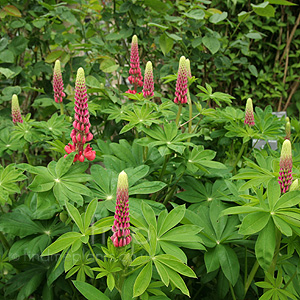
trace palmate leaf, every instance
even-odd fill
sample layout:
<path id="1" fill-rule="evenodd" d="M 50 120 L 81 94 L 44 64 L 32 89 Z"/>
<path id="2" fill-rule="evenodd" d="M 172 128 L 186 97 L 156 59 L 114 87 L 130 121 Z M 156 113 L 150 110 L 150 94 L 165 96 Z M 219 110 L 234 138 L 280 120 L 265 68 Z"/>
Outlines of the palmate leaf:
<path id="1" fill-rule="evenodd" d="M 209 182 L 206 182 L 205 185 L 199 180 L 195 179 L 195 177 L 187 176 L 183 178 L 185 182 L 180 184 L 180 186 L 184 191 L 176 194 L 176 198 L 177 197 L 190 203 L 199 203 L 207 201 L 208 203 L 214 199 L 226 200 L 229 198 L 230 192 L 227 188 L 224 180 L 216 180 L 213 184 Z"/>
<path id="2" fill-rule="evenodd" d="M 24 164 L 20 165 L 20 167 L 28 171 L 37 175 L 29 186 L 31 190 L 38 193 L 42 192 L 53 191 L 54 195 L 61 206 L 63 206 L 67 201 L 77 202 L 79 205 L 83 205 L 83 199 L 82 195 L 93 196 L 92 191 L 80 182 L 85 182 L 91 178 L 89 174 L 82 173 L 88 168 L 88 164 L 73 164 L 73 161 L 75 153 L 71 153 L 66 158 L 62 157 L 58 162 L 53 161 L 49 163 L 47 168 L 43 167 L 34 167 Z"/>
<path id="3" fill-rule="evenodd" d="M 4 169 L 2 165 L 0 165 L 0 204 L 3 205 L 7 202 L 7 203 L 11 204 L 11 200 L 9 197 L 10 194 L 20 193 L 20 191 L 19 187 L 16 182 L 24 180 L 28 177 L 22 174 L 23 172 L 15 168 L 15 167 L 12 163 L 5 168 Z"/>
<path id="4" fill-rule="evenodd" d="M 159 125 L 154 125 L 149 128 L 145 128 L 141 129 L 149 136 L 139 140 L 138 143 L 144 146 L 153 147 L 157 147 L 159 152 L 163 156 L 175 152 L 180 154 L 184 154 L 183 153 L 187 146 L 192 146 L 194 145 L 186 140 L 191 139 L 189 138 L 199 135 L 197 134 L 181 133 L 178 129 L 175 123 L 165 123 L 162 129 Z"/>
<path id="5" fill-rule="evenodd" d="M 201 144 L 201 146 L 197 146 L 193 148 L 193 149 L 188 155 L 186 162 L 187 169 L 193 173 L 197 172 L 198 170 L 199 169 L 205 172 L 209 173 L 208 168 L 218 169 L 222 169 L 226 170 L 227 168 L 225 165 L 219 162 L 213 161 L 214 158 L 216 154 L 217 153 L 211 150 L 204 150 L 204 148 Z"/>
<path id="6" fill-rule="evenodd" d="M 129 124 L 125 125 L 120 132 L 120 134 L 124 133 L 135 127 L 139 131 L 143 130 L 144 125 L 145 126 L 150 126 L 153 124 L 159 124 L 163 122 L 158 118 L 160 117 L 160 113 L 156 112 L 154 112 L 152 107 L 148 103 L 143 103 L 142 107 L 136 106 L 138 105 L 133 106 L 133 111 L 125 111 L 123 119 L 129 122 Z"/>

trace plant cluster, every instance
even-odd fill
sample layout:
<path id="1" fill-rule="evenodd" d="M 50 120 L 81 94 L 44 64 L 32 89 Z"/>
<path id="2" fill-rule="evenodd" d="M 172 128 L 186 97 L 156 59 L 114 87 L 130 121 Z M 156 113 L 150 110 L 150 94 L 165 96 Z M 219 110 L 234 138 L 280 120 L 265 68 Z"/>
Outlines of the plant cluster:
<path id="1" fill-rule="evenodd" d="M 193 299 L 298 299 L 300 295 L 299 275 L 300 237 L 300 189 L 298 181 L 300 170 L 300 123 L 294 118 L 277 118 L 270 105 L 260 107 L 254 93 L 241 88 L 240 92 L 247 101 L 243 110 L 228 89 L 221 86 L 233 75 L 232 85 L 239 84 L 249 76 L 249 72 L 240 77 L 226 59 L 241 60 L 240 53 L 233 57 L 235 45 L 245 55 L 245 43 L 261 34 L 256 32 L 234 44 L 232 38 L 244 24 L 259 26 L 260 16 L 272 22 L 276 5 L 292 6 L 292 2 L 277 0 L 251 5 L 252 11 L 240 13 L 238 23 L 227 41 L 225 29 L 230 25 L 228 14 L 213 7 L 210 0 L 193 3 L 164 1 L 139 1 L 87 2 L 80 9 L 59 3 L 32 2 L 8 4 L 1 9 L 0 18 L 9 20 L 11 31 L 0 41 L 0 47 L 7 57 L 0 71 L 6 79 L 0 102 L 3 107 L 0 122 L 0 294 L 5 299 L 82 299 L 142 300 Z M 27 5 L 30 12 L 20 19 L 22 5 Z M 251 76 L 256 72 L 251 63 L 249 69 Z M 236 1 L 232 12 L 244 1 Z M 219 69 L 234 73 L 220 75 Z M 272 140 L 276 141 L 277 149 L 270 147 Z M 265 147 L 257 147 L 260 141 L 265 141 Z M 226 24 L 220 31 L 213 27 Z M 291 40 L 288 52 L 293 49 Z M 211 65 L 224 64 L 221 68 Z"/>

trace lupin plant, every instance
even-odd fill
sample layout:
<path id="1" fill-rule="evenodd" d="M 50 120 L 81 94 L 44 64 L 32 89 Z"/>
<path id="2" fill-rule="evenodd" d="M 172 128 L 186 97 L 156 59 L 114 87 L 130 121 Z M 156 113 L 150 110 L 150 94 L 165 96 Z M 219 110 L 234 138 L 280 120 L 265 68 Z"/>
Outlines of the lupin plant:
<path id="1" fill-rule="evenodd" d="M 280 162 L 280 168 L 278 181 L 280 185 L 281 189 L 281 193 L 286 193 L 292 183 L 293 178 L 292 173 L 292 165 L 293 167 L 292 156 L 291 143 L 287 138 L 283 143 L 281 151 Z"/>
<path id="2" fill-rule="evenodd" d="M 117 187 L 116 206 L 114 219 L 114 223 L 112 227 L 113 235 L 111 238 L 113 243 L 115 247 L 122 247 L 128 245 L 131 241 L 130 230 L 129 206 L 128 183 L 128 178 L 126 172 L 123 171 L 119 174 Z"/>
<path id="3" fill-rule="evenodd" d="M 60 103 L 63 101 L 63 97 L 65 97 L 66 96 L 63 90 L 64 90 L 63 79 L 62 81 L 61 65 L 59 60 L 56 60 L 55 63 L 53 77 L 53 85 L 54 95 L 54 99 L 56 103 Z"/>
<path id="4" fill-rule="evenodd" d="M 65 146 L 65 150 L 68 154 L 72 152 L 77 152 L 74 158 L 74 162 L 78 160 L 78 161 L 83 162 L 85 158 L 91 161 L 95 159 L 96 154 L 95 150 L 94 152 L 88 143 L 84 149 L 85 144 L 93 139 L 93 134 L 89 131 L 91 126 L 89 120 L 88 104 L 88 100 L 85 82 L 85 77 L 83 68 L 78 68 L 77 75 L 75 85 L 75 104 L 74 108 L 75 112 L 75 119 L 73 123 L 74 128 L 71 133 L 70 136 L 72 139 L 73 144 L 69 143 L 69 144 Z"/>
<path id="5" fill-rule="evenodd" d="M 18 97 L 15 93 L 12 97 L 12 103 L 11 108 L 12 116 L 12 120 L 14 124 L 19 123 L 23 123 L 23 121 L 19 104 Z"/>
<path id="6" fill-rule="evenodd" d="M 129 72 L 130 76 L 128 78 L 129 82 L 134 86 L 133 90 L 128 89 L 127 93 L 136 94 L 138 86 L 141 87 L 143 86 L 143 78 L 141 74 L 138 45 L 138 39 L 136 35 L 135 34 L 132 38 L 131 49 L 130 64 L 130 68 Z"/>
<path id="7" fill-rule="evenodd" d="M 154 88 L 153 71 L 152 64 L 149 60 L 146 65 L 144 78 L 143 93 L 144 98 L 148 99 L 154 96 Z"/>
<path id="8" fill-rule="evenodd" d="M 246 124 L 250 126 L 254 126 L 255 125 L 254 116 L 252 100 L 251 98 L 248 98 L 246 103 L 245 116 L 244 124 L 246 125 Z"/>
<path id="9" fill-rule="evenodd" d="M 190 64 L 190 60 L 188 59 L 186 59 L 187 73 L 187 75 L 189 79 L 192 78 L 191 69 Z"/>

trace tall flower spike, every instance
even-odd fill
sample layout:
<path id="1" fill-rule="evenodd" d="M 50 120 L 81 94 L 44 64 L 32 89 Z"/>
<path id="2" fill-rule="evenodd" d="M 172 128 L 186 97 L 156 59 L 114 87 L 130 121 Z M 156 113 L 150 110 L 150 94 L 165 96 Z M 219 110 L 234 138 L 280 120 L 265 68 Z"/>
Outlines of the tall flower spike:
<path id="1" fill-rule="evenodd" d="M 130 90 L 126 92 L 134 94 L 137 92 L 137 88 L 138 86 L 142 87 L 143 85 L 143 78 L 141 74 L 138 45 L 138 39 L 136 35 L 135 34 L 132 38 L 131 48 L 130 67 L 129 73 L 130 75 L 128 78 L 129 82 L 134 85 L 134 90 Z"/>
<path id="2" fill-rule="evenodd" d="M 175 96 L 176 96 L 174 100 L 175 103 L 179 103 L 183 104 L 187 103 L 187 89 L 188 77 L 188 73 L 186 59 L 183 55 L 180 59 L 179 64 L 178 74 L 177 78 Z"/>
<path id="3" fill-rule="evenodd" d="M 149 60 L 146 65 L 144 80 L 143 93 L 144 98 L 149 98 L 154 96 L 154 88 L 153 71 L 152 64 Z"/>
<path id="4" fill-rule="evenodd" d="M 23 121 L 20 109 L 19 104 L 18 98 L 16 94 L 15 93 L 12 97 L 12 107 L 11 105 L 12 111 L 12 119 L 14 124 L 18 123 L 23 123 Z"/>
<path id="5" fill-rule="evenodd" d="M 280 162 L 280 168 L 278 181 L 280 185 L 282 193 L 286 193 L 289 188 L 291 184 L 293 179 L 292 174 L 292 156 L 291 143 L 289 140 L 285 140 L 283 143 L 281 151 Z"/>
<path id="6" fill-rule="evenodd" d="M 55 102 L 59 103 L 63 101 L 63 97 L 65 97 L 66 96 L 64 92 L 63 91 L 64 88 L 63 83 L 61 69 L 60 61 L 56 59 L 54 69 L 53 82 L 54 98 Z"/>
<path id="7" fill-rule="evenodd" d="M 252 100 L 251 98 L 248 98 L 246 103 L 245 116 L 244 124 L 248 124 L 249 126 L 253 126 L 255 125 L 254 116 Z"/>
<path id="8" fill-rule="evenodd" d="M 88 143 L 84 149 L 84 145 L 89 141 L 93 139 L 93 135 L 89 131 L 90 127 L 88 107 L 88 100 L 85 82 L 85 77 L 83 68 L 78 68 L 77 75 L 75 85 L 75 104 L 74 108 L 75 112 L 75 119 L 73 123 L 74 128 L 69 136 L 72 138 L 73 144 L 69 143 L 69 144 L 65 146 L 65 150 L 68 154 L 75 151 L 77 153 L 74 158 L 74 162 L 78 160 L 82 163 L 86 158 L 91 161 L 95 159 L 96 154 L 95 150 L 94 152 Z"/>
<path id="9" fill-rule="evenodd" d="M 130 224 L 129 212 L 128 179 L 127 174 L 123 171 L 119 174 L 117 187 L 116 206 L 114 219 L 114 223 L 112 227 L 113 235 L 111 238 L 115 247 L 120 247 L 128 245 L 131 242 L 130 229 L 129 230 Z"/>
<path id="10" fill-rule="evenodd" d="M 186 59 L 187 70 L 187 74 L 188 78 L 192 78 L 191 69 L 190 64 L 190 60 L 188 59 Z"/>

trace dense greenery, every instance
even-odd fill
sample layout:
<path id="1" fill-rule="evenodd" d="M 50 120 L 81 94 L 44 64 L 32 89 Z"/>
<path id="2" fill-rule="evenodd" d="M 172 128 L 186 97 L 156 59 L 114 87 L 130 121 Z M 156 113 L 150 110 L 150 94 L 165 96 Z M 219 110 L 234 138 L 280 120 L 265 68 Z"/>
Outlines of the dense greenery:
<path id="1" fill-rule="evenodd" d="M 280 176 L 280 151 L 286 136 L 286 119 L 273 116 L 272 111 L 286 110 L 292 124 L 293 179 L 300 178 L 300 124 L 297 119 L 300 109 L 297 99 L 300 93 L 298 68 L 300 59 L 299 26 L 300 21 L 299 6 L 284 0 L 254 1 L 238 0 L 216 1 L 161 1 L 157 0 L 103 1 L 28 1 L 2 1 L 0 12 L 1 35 L 0 44 L 0 158 L 0 299 L 82 299 L 135 299 L 186 299 L 188 294 L 193 299 L 298 299 L 300 295 L 299 275 L 300 193 L 296 180 L 292 191 L 283 194 L 277 181 Z M 73 162 L 73 153 L 64 158 L 74 119 L 74 89 L 76 72 L 80 66 L 85 70 L 91 128 L 94 138 L 90 142 L 96 153 L 96 159 L 90 162 Z M 131 231 L 133 240 L 129 246 L 116 248 L 110 239 L 116 200 L 118 174 L 124 170 L 128 175 Z M 145 99 L 142 93 L 129 94 L 130 43 L 133 35 L 138 37 L 140 59 L 143 76 L 147 61 L 152 61 L 155 86 L 154 98 Z M 181 106 L 173 103 L 180 56 L 190 59 L 189 104 Z M 54 102 L 52 82 L 54 62 L 60 59 L 66 96 L 61 104 Z M 255 111 L 255 126 L 244 125 L 244 105 L 250 96 L 253 100 Z M 14 94 L 18 95 L 24 122 L 13 124 L 11 116 L 11 101 Z M 268 142 L 263 149 L 255 149 L 255 138 Z M 269 140 L 277 141 L 277 150 L 271 150 Z"/>

